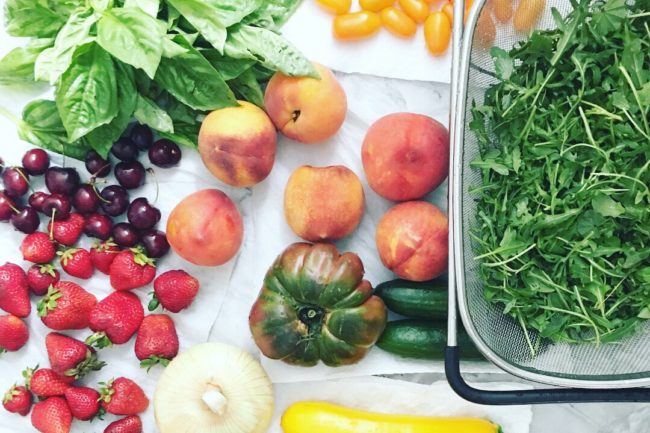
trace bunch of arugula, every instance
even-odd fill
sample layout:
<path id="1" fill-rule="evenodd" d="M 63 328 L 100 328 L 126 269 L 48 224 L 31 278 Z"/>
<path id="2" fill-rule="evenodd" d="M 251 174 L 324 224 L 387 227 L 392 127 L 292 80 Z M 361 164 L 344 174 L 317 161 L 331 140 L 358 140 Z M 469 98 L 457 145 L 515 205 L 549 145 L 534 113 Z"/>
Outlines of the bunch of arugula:
<path id="1" fill-rule="evenodd" d="M 28 104 L 19 123 L 19 136 L 30 143 L 79 159 L 91 148 L 105 157 L 114 142 L 127 128 L 132 118 L 155 129 L 161 135 L 187 146 L 196 146 L 201 117 L 208 111 L 235 105 L 238 97 L 263 106 L 262 86 L 276 70 L 292 76 L 318 76 L 310 62 L 294 47 L 276 32 L 299 5 L 301 0 L 5 0 L 6 31 L 12 36 L 32 38 L 27 46 L 15 49 L 0 60 L 0 84 L 11 85 L 42 81 L 55 85 L 55 100 L 37 100 Z"/>
<path id="2" fill-rule="evenodd" d="M 471 232 L 486 299 L 503 307 L 503 312 L 515 318 L 524 329 L 532 354 L 537 351 L 541 338 L 532 339 L 531 331 L 554 341 L 607 343 L 633 333 L 638 323 L 650 316 L 650 0 L 611 0 L 605 1 L 572 0 L 573 10 L 565 19 L 555 10 L 556 30 L 538 31 L 508 52 L 494 47 L 492 51 L 498 83 L 488 88 L 483 105 L 473 103 L 470 127 L 478 139 L 480 151 L 472 166 L 482 171 L 482 184 L 471 191 L 477 201 L 477 225 Z"/>

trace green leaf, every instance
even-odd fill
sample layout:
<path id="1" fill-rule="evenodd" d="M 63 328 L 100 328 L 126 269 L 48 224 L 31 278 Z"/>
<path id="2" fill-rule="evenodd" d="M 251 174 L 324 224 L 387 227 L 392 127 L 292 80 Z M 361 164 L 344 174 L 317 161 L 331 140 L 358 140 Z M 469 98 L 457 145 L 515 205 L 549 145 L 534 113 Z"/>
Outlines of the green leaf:
<path id="1" fill-rule="evenodd" d="M 118 114 L 110 123 L 103 125 L 88 133 L 85 138 L 89 145 L 104 158 L 107 158 L 111 147 L 124 132 L 127 128 L 136 107 L 137 91 L 135 84 L 134 72 L 133 68 L 120 62 L 116 62 L 116 80 L 119 84 L 117 89 L 119 102 Z"/>
<path id="2" fill-rule="evenodd" d="M 603 194 L 597 194 L 592 200 L 592 206 L 594 210 L 604 216 L 615 217 L 622 215 L 625 211 L 624 207 L 618 202 L 612 199 L 608 196 Z"/>
<path id="3" fill-rule="evenodd" d="M 137 8 L 117 8 L 104 12 L 97 26 L 97 43 L 112 55 L 121 61 L 144 71 L 150 78 L 154 78 L 163 53 L 163 40 L 165 36 L 165 28 L 164 24 Z"/>
<path id="4" fill-rule="evenodd" d="M 92 41 L 90 34 L 91 28 L 98 18 L 94 15 L 90 14 L 86 11 L 72 14 L 71 16 L 57 35 L 55 41 L 54 46 L 43 51 L 38 57 L 35 63 L 35 75 L 36 79 L 46 81 L 53 85 L 57 82 L 60 77 L 70 66 L 76 49 L 80 46 Z"/>
<path id="5" fill-rule="evenodd" d="M 244 19 L 242 23 L 251 24 L 273 30 L 277 30 L 284 25 L 302 3 L 302 0 L 266 0 L 259 9 Z"/>
<path id="6" fill-rule="evenodd" d="M 200 124 L 174 123 L 174 133 L 168 133 L 159 131 L 159 136 L 172 140 L 178 144 L 192 148 L 198 148 L 198 137 L 200 126 Z"/>
<path id="7" fill-rule="evenodd" d="M 101 13 L 112 7 L 112 0 L 89 0 L 89 3 L 95 12 L 100 13 Z"/>
<path id="8" fill-rule="evenodd" d="M 259 61 L 262 65 L 270 69 L 279 71 L 289 76 L 306 76 L 318 78 L 319 76 L 311 62 L 291 44 L 276 33 L 266 29 L 244 25 L 229 33 L 225 51 L 229 57 L 240 59 L 251 59 Z"/>
<path id="9" fill-rule="evenodd" d="M 155 78 L 155 82 L 181 102 L 195 109 L 207 111 L 236 105 L 236 101 L 233 93 L 216 69 L 198 51 L 191 47 L 183 37 L 179 35 L 174 38 L 175 42 L 189 51 L 172 59 L 163 58 Z"/>
<path id="10" fill-rule="evenodd" d="M 645 84 L 638 93 L 641 103 L 647 107 L 650 107 L 650 81 L 646 83 Z"/>
<path id="11" fill-rule="evenodd" d="M 495 67 L 495 71 L 499 79 L 504 80 L 508 80 L 511 76 L 514 70 L 514 65 L 513 60 L 508 53 L 504 50 L 496 46 L 491 49 L 490 53 L 494 61 Z"/>
<path id="12" fill-rule="evenodd" d="M 20 37 L 53 37 L 65 23 L 67 19 L 67 15 L 62 15 L 52 8 L 45 2 L 33 0 L 6 0 L 5 6 L 6 30 L 9 35 Z"/>
<path id="13" fill-rule="evenodd" d="M 228 81 L 236 78 L 249 69 L 256 63 L 256 60 L 246 59 L 234 59 L 223 55 L 214 49 L 208 49 L 200 51 L 215 68 L 220 73 L 224 80 Z"/>
<path id="14" fill-rule="evenodd" d="M 606 35 L 607 33 L 615 31 L 619 29 L 627 13 L 627 8 L 624 0 L 608 0 L 602 8 L 602 9 L 593 15 L 592 24 L 595 30 L 602 35 Z"/>
<path id="15" fill-rule="evenodd" d="M 139 8 L 149 15 L 155 18 L 157 16 L 160 6 L 160 0 L 127 0 L 123 3 L 125 8 L 132 8 L 136 7 Z"/>
<path id="16" fill-rule="evenodd" d="M 153 101 L 141 95 L 138 95 L 134 116 L 141 124 L 145 124 L 158 131 L 173 133 L 174 129 L 173 121 L 169 114 L 161 108 Z"/>
<path id="17" fill-rule="evenodd" d="M 163 48 L 162 56 L 169 59 L 176 57 L 183 54 L 187 53 L 187 49 L 173 42 L 173 35 L 168 35 L 163 38 L 162 48 Z"/>
<path id="18" fill-rule="evenodd" d="M 251 69 L 249 69 L 236 78 L 228 82 L 228 83 L 239 99 L 243 99 L 252 103 L 264 109 L 264 93 L 261 88 L 254 73 Z"/>
<path id="19" fill-rule="evenodd" d="M 57 106 L 68 135 L 69 141 L 73 142 L 77 140 L 100 126 L 109 123 L 118 113 L 118 103 L 115 67 L 109 54 L 94 42 L 80 48 L 75 55 L 73 64 L 63 75 L 55 92 Z"/>
<path id="20" fill-rule="evenodd" d="M 612 105 L 620 109 L 620 110 L 624 110 L 629 111 L 630 109 L 630 104 L 626 97 L 626 96 L 623 92 L 617 91 L 612 94 L 611 101 Z"/>
<path id="21" fill-rule="evenodd" d="M 34 39 L 25 47 L 19 47 L 12 50 L 4 57 L 0 61 L 0 85 L 22 84 L 35 81 L 34 70 L 34 65 L 37 58 L 41 52 L 53 44 L 53 39 L 45 38 L 47 39 Z"/>

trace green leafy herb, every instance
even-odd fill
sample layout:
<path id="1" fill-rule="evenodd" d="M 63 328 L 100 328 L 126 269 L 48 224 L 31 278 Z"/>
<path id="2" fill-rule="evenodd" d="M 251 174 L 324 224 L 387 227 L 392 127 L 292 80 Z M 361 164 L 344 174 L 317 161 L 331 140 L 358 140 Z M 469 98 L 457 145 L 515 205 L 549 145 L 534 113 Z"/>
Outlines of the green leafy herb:
<path id="1" fill-rule="evenodd" d="M 649 1 L 601 0 L 572 0 L 574 10 L 564 19 L 555 11 L 558 29 L 536 32 L 509 52 L 498 49 L 492 50 L 498 82 L 487 89 L 483 104 L 473 103 L 470 127 L 478 140 L 480 154 L 471 166 L 482 171 L 482 182 L 472 191 L 477 203 L 477 224 L 471 232 L 486 299 L 500 306 L 526 330 L 555 341 L 604 343 L 618 340 L 634 332 L 638 322 L 650 318 L 650 213 L 650 138 L 648 93 L 650 88 L 650 34 L 648 27 Z M 541 340 L 530 338 L 532 353 Z"/>
<path id="2" fill-rule="evenodd" d="M 174 131 L 173 121 L 170 115 L 166 111 L 161 108 L 154 102 L 144 96 L 138 95 L 135 113 L 134 116 L 141 124 L 147 125 L 160 132 L 173 133 Z"/>
<path id="3" fill-rule="evenodd" d="M 34 39 L 25 47 L 16 48 L 9 52 L 0 62 L 0 83 L 5 85 L 26 83 L 35 81 L 34 72 L 34 66 L 37 58 L 42 52 L 53 44 L 53 39 Z"/>

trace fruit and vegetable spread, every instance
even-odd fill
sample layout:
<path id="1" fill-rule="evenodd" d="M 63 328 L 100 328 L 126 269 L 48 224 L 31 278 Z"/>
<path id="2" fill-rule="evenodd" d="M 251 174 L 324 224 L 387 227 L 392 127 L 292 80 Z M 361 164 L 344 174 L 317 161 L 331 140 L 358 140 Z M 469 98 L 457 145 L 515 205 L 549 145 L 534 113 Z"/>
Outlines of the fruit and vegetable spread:
<path id="1" fill-rule="evenodd" d="M 487 299 L 497 304 L 525 328 L 553 341 L 606 343 L 618 340 L 636 331 L 637 325 L 650 317 L 650 212 L 650 169 L 650 63 L 647 1 L 608 0 L 595 2 L 577 1 L 566 18 L 557 17 L 558 29 L 537 32 L 508 52 L 495 47 L 491 50 L 498 82 L 487 89 L 484 102 L 473 104 L 471 128 L 479 143 L 480 155 L 470 164 L 482 173 L 482 180 L 471 193 L 477 201 L 477 225 L 471 232 Z M 532 353 L 538 348 L 531 343 Z"/>

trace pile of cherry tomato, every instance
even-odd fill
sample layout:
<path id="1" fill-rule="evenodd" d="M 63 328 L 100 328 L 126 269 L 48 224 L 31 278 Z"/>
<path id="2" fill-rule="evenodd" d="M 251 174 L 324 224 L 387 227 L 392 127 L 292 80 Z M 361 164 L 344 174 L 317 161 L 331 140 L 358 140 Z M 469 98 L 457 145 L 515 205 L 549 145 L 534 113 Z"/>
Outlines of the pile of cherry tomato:
<path id="1" fill-rule="evenodd" d="M 447 50 L 451 37 L 453 17 L 453 0 L 444 0 L 441 6 L 439 0 L 359 0 L 360 11 L 350 12 L 352 5 L 352 0 L 315 0 L 318 4 L 331 13 L 336 15 L 333 22 L 333 33 L 336 38 L 342 40 L 355 40 L 370 37 L 379 31 L 382 26 L 398 37 L 410 38 L 416 34 L 419 25 L 423 25 L 425 41 L 430 52 L 434 55 L 441 55 Z M 466 9 L 471 5 L 471 1 L 467 0 Z"/>

